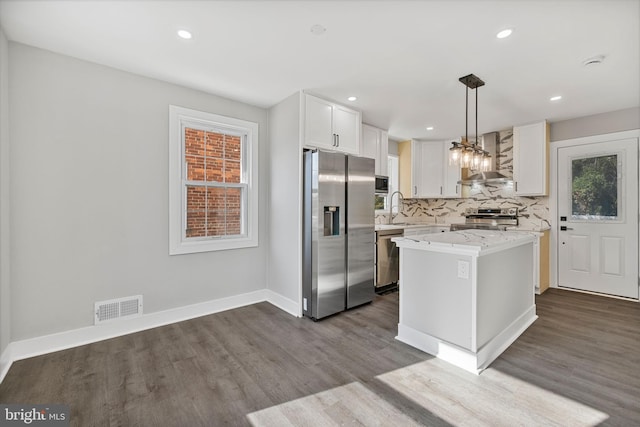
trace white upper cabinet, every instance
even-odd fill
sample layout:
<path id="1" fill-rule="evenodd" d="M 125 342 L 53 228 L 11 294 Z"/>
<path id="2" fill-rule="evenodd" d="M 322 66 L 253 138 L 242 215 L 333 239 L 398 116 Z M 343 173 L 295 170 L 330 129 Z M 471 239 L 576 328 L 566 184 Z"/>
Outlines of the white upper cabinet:
<path id="1" fill-rule="evenodd" d="M 414 140 L 412 143 L 412 172 L 413 192 L 412 196 L 416 198 L 440 198 L 443 194 L 443 173 L 444 175 L 443 161 L 442 144 L 437 142 L 418 141 Z"/>
<path id="2" fill-rule="evenodd" d="M 318 98 L 309 95 L 305 95 L 305 143 L 310 146 L 335 148 L 335 139 L 333 129 L 333 104 Z"/>
<path id="3" fill-rule="evenodd" d="M 449 149 L 451 146 L 451 141 L 442 141 L 443 151 L 443 173 L 444 171 L 443 180 L 443 198 L 460 198 L 462 189 L 461 184 L 457 183 L 461 180 L 461 168 L 457 165 L 449 165 Z"/>
<path id="4" fill-rule="evenodd" d="M 514 149 L 513 170 L 514 188 L 515 194 L 519 196 L 543 196 L 548 195 L 549 153 L 549 129 L 547 121 L 527 125 L 514 127 L 513 133 Z"/>
<path id="5" fill-rule="evenodd" d="M 305 116 L 304 145 L 321 148 L 353 154 L 360 154 L 361 115 L 359 112 L 305 93 Z"/>
<path id="6" fill-rule="evenodd" d="M 388 153 L 389 149 L 388 138 L 388 132 L 384 130 L 380 130 L 380 142 L 378 146 L 378 157 L 381 161 L 376 162 L 376 174 L 384 176 L 389 176 L 389 162 Z M 378 164 L 379 162 L 379 170 L 378 168 Z"/>
<path id="7" fill-rule="evenodd" d="M 375 159 L 375 174 L 386 176 L 388 175 L 388 133 L 381 129 L 366 124 L 362 124 L 362 156 Z"/>
<path id="8" fill-rule="evenodd" d="M 458 182 L 460 179 L 460 171 L 459 167 L 449 166 L 448 157 L 448 151 L 449 143 L 445 141 L 419 141 L 413 140 L 411 153 L 412 157 L 412 193 L 411 197 L 418 198 L 455 198 L 460 197 L 460 186 Z"/>

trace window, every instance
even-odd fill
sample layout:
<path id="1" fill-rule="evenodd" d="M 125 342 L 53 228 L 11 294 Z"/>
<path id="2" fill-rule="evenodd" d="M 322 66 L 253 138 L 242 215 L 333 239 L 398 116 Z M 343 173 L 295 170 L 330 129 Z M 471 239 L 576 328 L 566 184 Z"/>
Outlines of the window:
<path id="1" fill-rule="evenodd" d="M 170 251 L 171 255 L 257 246 L 258 221 L 257 210 L 258 196 L 256 179 L 257 171 L 258 123 L 245 121 L 170 105 Z"/>
<path id="2" fill-rule="evenodd" d="M 571 183 L 572 211 L 572 220 L 618 220 L 619 201 L 618 170 L 618 158 L 616 154 L 574 159 L 571 167 L 572 179 Z"/>

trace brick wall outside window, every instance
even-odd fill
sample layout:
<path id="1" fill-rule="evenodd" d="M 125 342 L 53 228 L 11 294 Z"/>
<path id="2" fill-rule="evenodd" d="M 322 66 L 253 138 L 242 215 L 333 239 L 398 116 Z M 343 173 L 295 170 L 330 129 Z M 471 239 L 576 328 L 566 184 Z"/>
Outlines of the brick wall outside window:
<path id="1" fill-rule="evenodd" d="M 187 186 L 186 191 L 186 227 L 185 234 L 187 238 L 215 236 L 230 236 L 242 234 L 241 224 L 242 214 L 241 208 L 242 188 L 223 185 L 241 183 L 242 139 L 238 136 L 190 128 L 185 128 L 184 141 Z"/>

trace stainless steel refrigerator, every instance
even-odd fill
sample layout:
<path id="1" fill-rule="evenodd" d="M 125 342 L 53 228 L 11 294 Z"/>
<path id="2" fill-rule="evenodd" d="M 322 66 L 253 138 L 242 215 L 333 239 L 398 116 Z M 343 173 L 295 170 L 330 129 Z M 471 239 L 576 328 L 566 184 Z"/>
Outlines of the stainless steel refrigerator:
<path id="1" fill-rule="evenodd" d="M 337 153 L 309 150 L 304 152 L 303 243 L 303 314 L 316 320 L 372 301 L 375 292 L 374 275 L 375 238 L 374 221 L 374 191 L 375 185 L 374 160 Z"/>

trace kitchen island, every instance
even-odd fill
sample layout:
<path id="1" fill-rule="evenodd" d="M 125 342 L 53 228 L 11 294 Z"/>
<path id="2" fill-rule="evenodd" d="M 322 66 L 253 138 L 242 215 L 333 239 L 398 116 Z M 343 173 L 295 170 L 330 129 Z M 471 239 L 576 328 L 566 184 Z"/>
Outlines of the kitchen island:
<path id="1" fill-rule="evenodd" d="M 464 230 L 447 233 L 428 234 L 393 239 L 400 249 L 400 299 L 398 332 L 397 339 L 473 373 L 479 373 L 486 368 L 536 320 L 534 293 L 534 243 L 538 237 L 533 233 L 510 231 L 476 230 Z"/>

